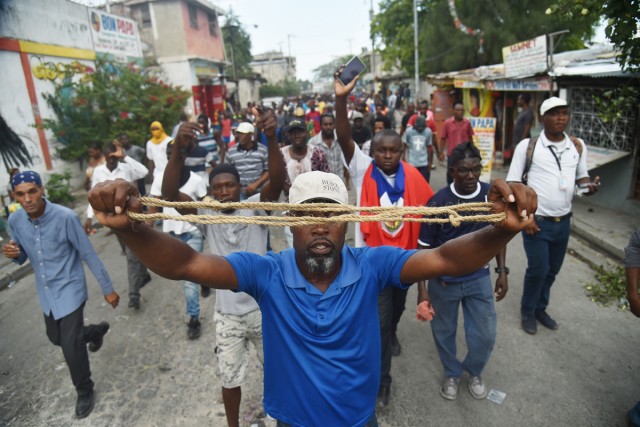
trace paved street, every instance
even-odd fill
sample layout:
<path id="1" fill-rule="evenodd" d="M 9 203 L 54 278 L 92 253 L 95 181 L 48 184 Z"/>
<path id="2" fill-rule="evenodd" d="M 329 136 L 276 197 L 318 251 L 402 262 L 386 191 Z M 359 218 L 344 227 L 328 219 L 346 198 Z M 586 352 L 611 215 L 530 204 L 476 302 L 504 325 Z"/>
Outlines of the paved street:
<path id="1" fill-rule="evenodd" d="M 413 426 L 436 425 L 469 426 L 510 426 L 524 424 L 534 426 L 623 426 L 625 413 L 640 397 L 640 375 L 637 352 L 640 347 L 640 321 L 627 312 L 598 307 L 585 296 L 583 285 L 594 278 L 592 272 L 579 258 L 568 255 L 553 291 L 550 313 L 561 325 L 556 333 L 540 328 L 536 337 L 525 334 L 519 327 L 519 301 L 526 262 L 519 235 L 509 246 L 506 263 L 511 269 L 509 294 L 498 306 L 498 335 L 494 354 L 484 374 L 488 387 L 507 393 L 503 404 L 474 400 L 469 394 L 463 379 L 457 401 L 446 401 L 437 394 L 443 373 L 434 346 L 429 325 L 415 320 L 416 289 L 409 292 L 407 308 L 398 331 L 403 353 L 393 360 L 392 400 L 389 408 L 379 414 L 380 426 Z M 203 335 L 198 341 L 187 341 L 182 285 L 156 276 L 142 291 L 142 307 L 138 312 L 126 307 L 126 264 L 115 238 L 102 229 L 90 239 L 110 272 L 122 299 L 120 307 L 114 310 L 103 300 L 96 282 L 88 272 L 90 299 L 85 310 L 86 322 L 110 321 L 112 327 L 101 350 L 90 356 L 97 395 L 96 407 L 88 419 L 77 421 L 73 416 L 76 396 L 60 350 L 47 341 L 31 274 L 0 293 L 0 425 L 27 426 L 226 426 L 219 384 L 215 372 L 212 312 L 214 296 L 203 301 Z M 256 361 L 252 367 L 249 386 L 243 389 L 242 419 L 244 425 L 262 424 L 261 411 L 262 378 Z M 602 263 L 602 257 L 572 237 L 570 247 L 581 255 Z M 285 245 L 280 229 L 272 232 L 272 244 L 277 251 Z M 444 180 L 444 168 L 440 166 L 433 173 L 434 188 L 440 188 Z M 459 347 L 464 353 L 464 339 L 459 334 Z"/>

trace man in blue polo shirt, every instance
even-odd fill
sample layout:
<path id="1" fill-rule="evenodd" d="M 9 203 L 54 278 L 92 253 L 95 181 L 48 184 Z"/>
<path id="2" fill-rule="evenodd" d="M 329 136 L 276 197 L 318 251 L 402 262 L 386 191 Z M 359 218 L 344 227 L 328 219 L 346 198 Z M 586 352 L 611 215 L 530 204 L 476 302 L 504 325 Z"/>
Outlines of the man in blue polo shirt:
<path id="1" fill-rule="evenodd" d="M 264 410 L 285 426 L 377 426 L 375 407 L 380 373 L 381 349 L 377 300 L 379 292 L 388 286 L 405 287 L 419 280 L 445 275 L 462 275 L 479 268 L 504 247 L 515 234 L 530 222 L 536 206 L 536 195 L 527 186 L 496 180 L 489 193 L 494 213 L 505 212 L 507 217 L 502 223 L 449 242 L 433 251 L 405 250 L 393 247 L 345 247 L 346 222 L 332 222 L 292 227 L 294 247 L 278 254 L 271 252 L 264 256 L 241 251 L 224 257 L 200 254 L 144 224 L 136 223 L 134 227 L 126 214 L 126 210 L 141 211 L 135 187 L 123 181 L 102 184 L 90 192 L 89 199 L 99 220 L 113 229 L 154 272 L 173 280 L 191 280 L 211 287 L 245 292 L 257 300 L 263 315 L 264 377 Z M 348 204 L 348 195 L 344 182 L 335 175 L 318 171 L 298 175 L 289 191 L 290 203 L 326 202 Z M 311 215 L 327 218 L 334 216 L 333 212 L 310 212 Z M 294 217 L 305 213 L 292 211 Z"/>

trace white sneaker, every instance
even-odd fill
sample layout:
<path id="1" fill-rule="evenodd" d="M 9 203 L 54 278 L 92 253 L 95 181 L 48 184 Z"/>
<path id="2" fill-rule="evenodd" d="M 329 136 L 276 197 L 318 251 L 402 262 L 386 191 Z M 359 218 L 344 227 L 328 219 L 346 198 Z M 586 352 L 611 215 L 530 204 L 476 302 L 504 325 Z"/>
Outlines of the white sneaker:
<path id="1" fill-rule="evenodd" d="M 483 400 L 487 395 L 486 388 L 480 376 L 474 376 L 470 378 L 468 386 L 470 394 L 476 399 Z"/>
<path id="2" fill-rule="evenodd" d="M 440 390 L 440 395 L 444 398 L 448 400 L 455 400 L 457 396 L 458 386 L 459 382 L 459 378 L 448 377 L 444 381 Z"/>

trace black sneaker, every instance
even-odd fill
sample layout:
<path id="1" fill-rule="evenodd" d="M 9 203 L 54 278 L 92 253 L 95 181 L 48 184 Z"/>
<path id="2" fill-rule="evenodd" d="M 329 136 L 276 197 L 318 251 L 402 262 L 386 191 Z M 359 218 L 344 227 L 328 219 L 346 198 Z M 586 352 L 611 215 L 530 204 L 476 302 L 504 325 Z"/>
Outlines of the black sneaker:
<path id="1" fill-rule="evenodd" d="M 532 335 L 537 333 L 537 326 L 536 319 L 533 315 L 526 313 L 522 313 L 521 317 L 522 321 L 522 327 L 524 331 Z"/>
<path id="2" fill-rule="evenodd" d="M 95 338 L 95 340 L 90 342 L 88 346 L 88 350 L 91 352 L 96 352 L 102 347 L 103 343 L 104 336 L 106 335 L 110 327 L 109 323 L 107 322 L 102 322 L 98 325 L 103 328 L 102 329 L 101 333 Z"/>
<path id="3" fill-rule="evenodd" d="M 542 310 L 535 313 L 535 318 L 544 326 L 549 329 L 553 330 L 557 330 L 559 326 L 558 326 L 557 322 L 546 313 L 546 311 Z"/>
<path id="4" fill-rule="evenodd" d="M 211 292 L 211 288 L 203 286 L 201 286 L 201 296 L 204 298 L 206 298 L 210 296 Z"/>
<path id="5" fill-rule="evenodd" d="M 392 356 L 399 356 L 401 353 L 401 346 L 397 338 L 397 335 L 394 333 L 391 338 L 391 352 Z"/>
<path id="6" fill-rule="evenodd" d="M 129 300 L 128 306 L 129 308 L 133 308 L 137 310 L 140 308 L 140 298 L 137 296 L 131 296 Z"/>
<path id="7" fill-rule="evenodd" d="M 81 395 L 78 395 L 75 412 L 78 419 L 86 418 L 92 411 L 94 407 L 95 401 L 95 394 L 92 389 L 89 393 L 85 393 Z"/>
<path id="8" fill-rule="evenodd" d="M 197 317 L 196 318 L 195 316 L 190 318 L 190 320 L 188 324 L 188 338 L 191 339 L 196 339 L 200 336 L 201 332 L 201 324 Z"/>

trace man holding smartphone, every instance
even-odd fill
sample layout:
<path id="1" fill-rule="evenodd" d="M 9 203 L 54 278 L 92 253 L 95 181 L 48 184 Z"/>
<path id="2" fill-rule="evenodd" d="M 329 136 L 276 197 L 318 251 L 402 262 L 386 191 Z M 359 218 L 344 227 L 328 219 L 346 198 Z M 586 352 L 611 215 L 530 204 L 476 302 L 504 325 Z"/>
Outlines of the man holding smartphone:
<path id="1" fill-rule="evenodd" d="M 433 194 L 433 192 L 421 173 L 417 169 L 401 160 L 404 147 L 400 135 L 390 129 L 384 129 L 375 134 L 371 142 L 371 157 L 364 153 L 352 139 L 346 108 L 347 97 L 354 87 L 354 81 L 344 78 L 345 66 L 335 74 L 334 84 L 337 138 L 349 167 L 356 189 L 358 206 L 424 206 Z M 387 288 L 378 293 L 378 307 L 380 326 L 381 354 L 381 367 L 379 387 L 376 405 L 381 409 L 388 405 L 390 397 L 392 354 L 399 355 L 402 350 L 396 334 L 397 326 L 405 307 L 407 289 Z M 416 222 L 404 222 L 387 221 L 381 222 L 355 223 L 355 247 L 372 247 L 391 246 L 408 250 L 417 248 L 420 225 Z"/>
<path id="2" fill-rule="evenodd" d="M 528 262 L 524 280 L 524 288 L 521 303 L 521 317 L 523 330 L 531 335 L 537 333 L 537 321 L 547 328 L 553 330 L 558 329 L 558 323 L 546 313 L 550 298 L 550 289 L 561 267 L 568 246 L 572 200 L 576 186 L 586 187 L 581 193 L 587 195 L 591 195 L 598 191 L 599 176 L 591 183 L 587 168 L 587 151 L 585 141 L 570 137 L 565 132 L 570 116 L 567 101 L 557 97 L 552 97 L 541 103 L 540 112 L 544 129 L 533 145 L 533 154 L 529 150 L 529 139 L 526 139 L 516 147 L 507 178 L 507 182 L 522 182 L 525 178 L 528 186 L 535 190 L 538 195 L 538 210 L 534 220 L 523 229 L 523 242 Z"/>

